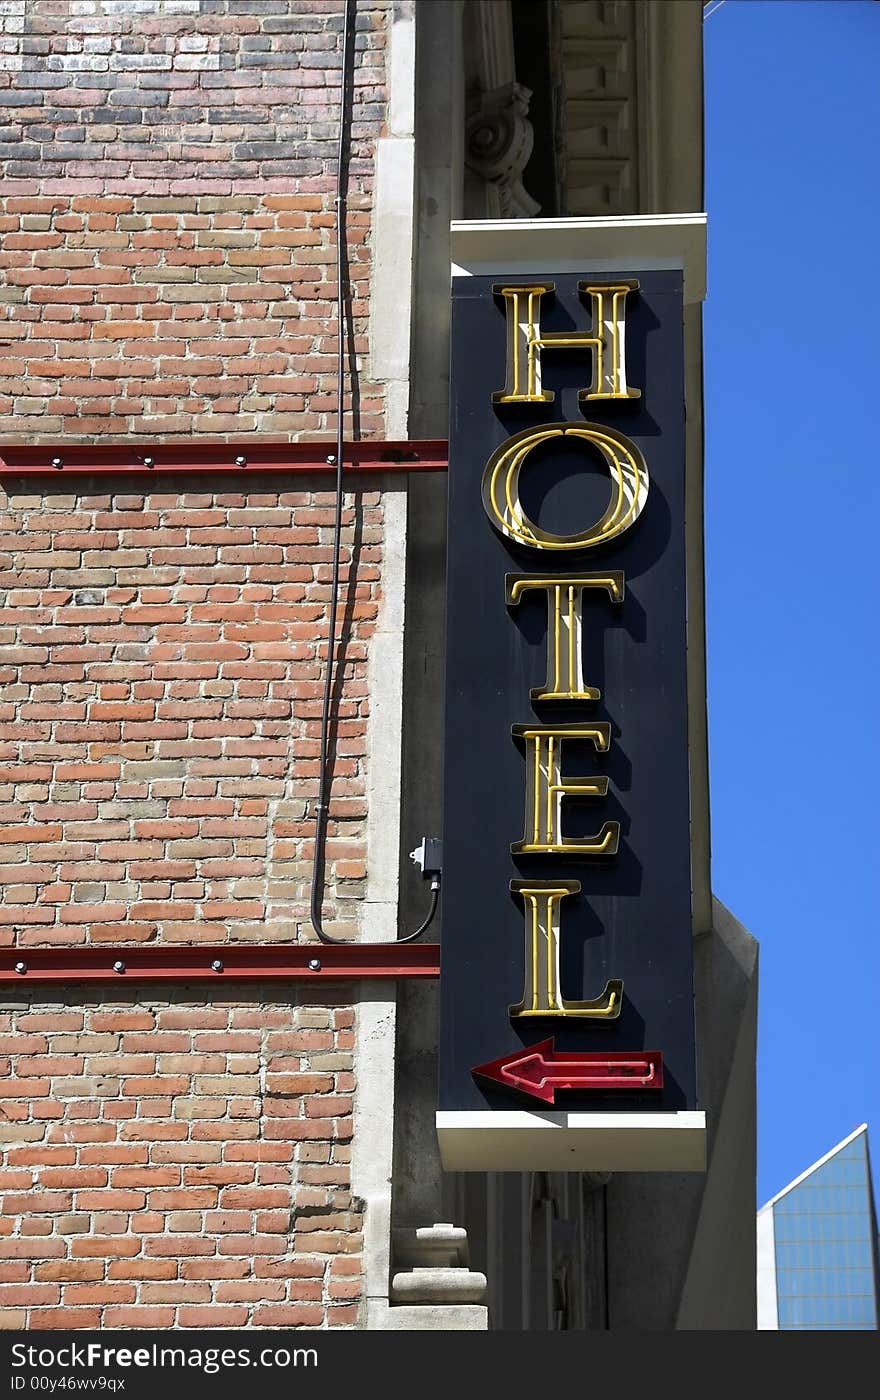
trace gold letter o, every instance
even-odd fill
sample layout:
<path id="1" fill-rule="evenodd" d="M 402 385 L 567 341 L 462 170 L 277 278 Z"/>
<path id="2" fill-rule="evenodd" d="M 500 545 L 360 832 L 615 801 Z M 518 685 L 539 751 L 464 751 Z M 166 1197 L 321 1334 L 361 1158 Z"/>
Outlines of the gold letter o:
<path id="1" fill-rule="evenodd" d="M 632 441 L 613 429 L 590 423 L 569 422 L 526 429 L 511 436 L 490 457 L 482 478 L 482 501 L 491 522 L 504 536 L 535 549 L 580 550 L 614 539 L 630 527 L 644 510 L 649 488 L 649 475 L 644 457 Z M 603 516 L 587 529 L 572 535 L 556 535 L 542 529 L 527 517 L 519 500 L 519 475 L 526 458 L 533 448 L 557 438 L 578 439 L 588 442 L 598 449 L 609 471 L 612 485 L 612 498 Z"/>

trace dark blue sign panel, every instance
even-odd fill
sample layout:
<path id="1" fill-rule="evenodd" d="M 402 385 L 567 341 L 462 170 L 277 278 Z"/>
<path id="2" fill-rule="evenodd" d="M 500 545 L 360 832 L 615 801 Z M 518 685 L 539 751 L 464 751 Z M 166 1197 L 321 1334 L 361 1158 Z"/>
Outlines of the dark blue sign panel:
<path id="1" fill-rule="evenodd" d="M 625 275 L 551 274 L 537 267 L 533 275 L 456 277 L 453 295 L 449 496 L 440 1110 L 449 1111 L 525 1108 L 669 1112 L 696 1107 L 692 947 L 686 666 L 685 485 L 682 274 L 634 269 Z"/>

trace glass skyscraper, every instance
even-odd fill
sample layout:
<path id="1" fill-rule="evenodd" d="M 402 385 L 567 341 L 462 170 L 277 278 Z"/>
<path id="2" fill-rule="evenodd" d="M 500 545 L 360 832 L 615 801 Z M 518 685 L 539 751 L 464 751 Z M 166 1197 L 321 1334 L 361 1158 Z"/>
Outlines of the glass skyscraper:
<path id="1" fill-rule="evenodd" d="M 757 1214 L 758 1330 L 878 1330 L 878 1241 L 866 1123 L 862 1125 L 770 1200 Z"/>

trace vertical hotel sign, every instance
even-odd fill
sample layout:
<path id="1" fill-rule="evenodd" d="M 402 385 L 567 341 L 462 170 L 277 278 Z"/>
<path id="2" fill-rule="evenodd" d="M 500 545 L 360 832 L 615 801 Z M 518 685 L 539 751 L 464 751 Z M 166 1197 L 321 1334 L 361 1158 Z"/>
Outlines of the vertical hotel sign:
<path id="1" fill-rule="evenodd" d="M 705 1117 L 698 1109 L 694 1034 L 688 726 L 685 501 L 684 285 L 689 261 L 676 220 L 585 220 L 454 226 L 450 449 L 439 1142 L 446 1169 L 700 1170 L 704 1164 Z"/>

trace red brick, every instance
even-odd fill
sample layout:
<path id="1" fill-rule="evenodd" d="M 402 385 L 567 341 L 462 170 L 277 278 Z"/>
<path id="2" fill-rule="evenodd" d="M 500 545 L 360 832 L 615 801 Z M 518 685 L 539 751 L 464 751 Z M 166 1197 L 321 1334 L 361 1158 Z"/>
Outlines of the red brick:
<path id="1" fill-rule="evenodd" d="M 273 1327 L 319 1327 L 323 1320 L 323 1309 L 320 1304 L 286 1303 L 288 1304 L 269 1304 L 255 1309 L 253 1319 L 254 1325 Z"/>
<path id="2" fill-rule="evenodd" d="M 77 1304 L 91 1304 L 104 1305 L 113 1303 L 122 1304 L 134 1302 L 136 1297 L 136 1288 L 132 1283 L 108 1283 L 69 1284 L 63 1288 L 63 1300 L 65 1308 Z"/>
<path id="3" fill-rule="evenodd" d="M 101 1310 L 97 1307 L 68 1308 L 35 1308 L 30 1313 L 29 1327 L 38 1330 L 49 1330 L 96 1329 L 100 1326 Z"/>
<path id="4" fill-rule="evenodd" d="M 174 1326 L 175 1308 L 170 1306 L 142 1305 L 120 1306 L 108 1306 L 103 1312 L 103 1323 L 105 1328 L 126 1328 L 143 1329 L 166 1328 Z"/>
<path id="5" fill-rule="evenodd" d="M 83 1013 L 63 1012 L 38 1012 L 24 1013 L 20 1019 L 21 1028 L 37 1031 L 58 1032 L 81 1030 L 83 1026 Z"/>
<path id="6" fill-rule="evenodd" d="M 207 1255 L 215 1255 L 215 1242 L 199 1236 L 171 1235 L 146 1240 L 145 1251 L 148 1256 L 171 1257 L 183 1259 L 190 1256 Z"/>
<path id="7" fill-rule="evenodd" d="M 44 1187 L 53 1187 L 78 1189 L 85 1187 L 100 1187 L 106 1184 L 108 1174 L 106 1170 L 94 1167 L 59 1167 L 41 1169 L 38 1173 L 39 1182 Z"/>
<path id="8" fill-rule="evenodd" d="M 184 1306 L 179 1308 L 179 1326 L 184 1327 L 234 1327 L 243 1326 L 248 1320 L 248 1308 L 244 1306 L 221 1305 L 201 1306 Z"/>
<path id="9" fill-rule="evenodd" d="M 152 1012 L 132 1011 L 124 1012 L 94 1012 L 92 1019 L 92 1029 L 96 1031 L 104 1031 L 151 1030 L 156 1022 Z"/>
<path id="10" fill-rule="evenodd" d="M 173 1190 L 152 1190 L 149 1197 L 150 1205 L 157 1210 L 166 1211 L 211 1209 L 217 1205 L 218 1194 L 215 1188 L 186 1187 Z"/>
<path id="11" fill-rule="evenodd" d="M 72 1147 L 58 1147 L 42 1144 L 38 1146 L 25 1148 L 10 1148 L 7 1153 L 7 1159 L 11 1166 L 32 1166 L 37 1165 L 44 1166 L 54 1163 L 58 1165 L 73 1165 L 76 1161 L 76 1150 Z"/>
<path id="12" fill-rule="evenodd" d="M 140 1253 L 141 1243 L 138 1239 L 125 1237 L 119 1238 L 115 1237 L 94 1235 L 94 1236 L 74 1238 L 71 1245 L 71 1252 L 74 1257 L 103 1259 L 111 1256 L 130 1257 Z"/>
<path id="13" fill-rule="evenodd" d="M 88 1211 L 136 1211 L 142 1209 L 146 1200 L 143 1192 L 133 1190 L 100 1189 L 96 1190 L 79 1190 L 77 1197 L 77 1202 L 80 1209 Z"/>
<path id="14" fill-rule="evenodd" d="M 213 1258 L 207 1259 L 189 1258 L 181 1261 L 180 1266 L 181 1277 L 185 1279 L 208 1279 L 212 1281 L 223 1278 L 234 1278 L 239 1279 L 247 1277 L 251 1272 L 250 1262 L 243 1259 L 223 1259 Z"/>
<path id="15" fill-rule="evenodd" d="M 0 842 L 11 844 L 30 844 L 56 841 L 62 838 L 62 827 L 58 825 L 9 825 L 0 827 Z"/>
<path id="16" fill-rule="evenodd" d="M 59 1075 L 80 1075 L 83 1070 L 83 1057 L 42 1055 L 33 1057 L 21 1056 L 16 1063 L 17 1073 L 23 1077 L 38 1075 L 52 1076 Z"/>
<path id="17" fill-rule="evenodd" d="M 231 1281 L 227 1283 L 218 1283 L 216 1291 L 216 1295 L 218 1303 L 237 1303 L 282 1301 L 285 1296 L 284 1283 L 261 1280 L 256 1282 L 238 1281 Z"/>
<path id="18" fill-rule="evenodd" d="M 70 1210 L 71 1198 L 68 1194 L 46 1191 L 34 1191 L 23 1197 L 12 1192 L 3 1196 L 0 1208 L 4 1214 L 23 1214 L 29 1217 L 35 1214 L 55 1214 Z"/>
<path id="19" fill-rule="evenodd" d="M 116 1167 L 111 1174 L 111 1180 L 114 1187 L 147 1188 L 178 1185 L 180 1179 L 180 1169 L 175 1167 L 137 1167 Z"/>

